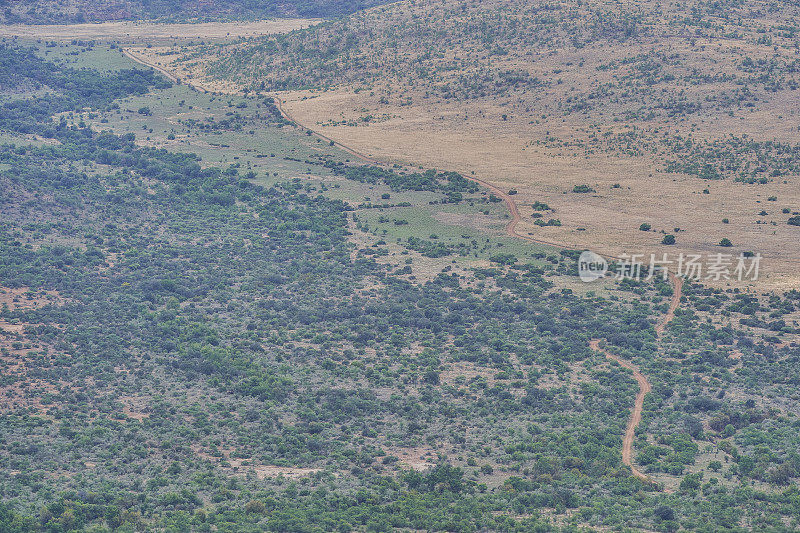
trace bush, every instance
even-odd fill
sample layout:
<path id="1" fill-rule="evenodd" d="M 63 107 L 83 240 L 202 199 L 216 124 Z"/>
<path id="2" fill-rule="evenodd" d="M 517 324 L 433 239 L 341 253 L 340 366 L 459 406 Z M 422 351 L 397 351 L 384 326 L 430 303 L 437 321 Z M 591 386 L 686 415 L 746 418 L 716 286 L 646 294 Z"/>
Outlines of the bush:
<path id="1" fill-rule="evenodd" d="M 733 245 L 729 238 L 724 238 L 720 241 L 719 246 L 726 247 L 732 247 Z"/>
<path id="2" fill-rule="evenodd" d="M 646 232 L 651 230 L 651 224 L 647 223 L 642 223 L 639 228 L 640 231 L 644 231 Z"/>
<path id="3" fill-rule="evenodd" d="M 490 257 L 490 261 L 504 265 L 512 265 L 518 261 L 517 257 L 512 254 L 508 253 L 500 253 L 502 254 L 497 254 Z"/>
<path id="4" fill-rule="evenodd" d="M 674 519 L 674 510 L 667 506 L 658 506 L 654 511 L 654 515 L 661 520 L 669 521 Z"/>
<path id="5" fill-rule="evenodd" d="M 795 215 L 797 216 L 790 217 L 787 222 L 789 225 L 800 226 L 800 215 Z"/>
<path id="6" fill-rule="evenodd" d="M 667 245 L 673 245 L 676 243 L 676 239 L 674 235 L 669 234 L 664 236 L 661 242 L 662 244 Z"/>

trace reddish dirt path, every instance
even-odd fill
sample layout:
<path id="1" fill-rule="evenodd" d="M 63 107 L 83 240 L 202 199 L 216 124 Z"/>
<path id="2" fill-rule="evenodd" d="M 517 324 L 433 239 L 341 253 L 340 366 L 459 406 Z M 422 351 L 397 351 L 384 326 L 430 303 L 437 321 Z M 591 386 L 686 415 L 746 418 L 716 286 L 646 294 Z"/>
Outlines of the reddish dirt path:
<path id="1" fill-rule="evenodd" d="M 622 455 L 622 460 L 624 464 L 630 467 L 633 475 L 640 479 L 650 482 L 652 481 L 648 476 L 636 468 L 632 460 L 632 447 L 635 436 L 635 430 L 641 421 L 643 408 L 643 404 L 645 397 L 652 389 L 650 384 L 646 377 L 641 373 L 637 367 L 614 354 L 604 349 L 599 346 L 600 339 L 595 339 L 590 341 L 590 348 L 603 354 L 609 359 L 617 362 L 623 367 L 632 371 L 640 389 L 637 395 L 626 430 L 623 440 Z"/>
<path id="2" fill-rule="evenodd" d="M 642 472 L 633 464 L 632 449 L 636 429 L 641 421 L 645 396 L 653 389 L 649 382 L 636 366 L 614 354 L 600 347 L 598 338 L 590 341 L 590 348 L 603 354 L 609 359 L 617 362 L 623 367 L 632 371 L 640 389 L 636 397 L 635 401 L 623 440 L 622 455 L 623 463 L 631 468 L 632 474 L 643 481 L 652 482 L 651 478 Z M 683 280 L 670 272 L 669 278 L 673 285 L 674 291 L 668 310 L 655 326 L 655 330 L 660 341 L 667 325 L 674 317 L 674 313 L 680 303 L 682 292 Z"/>
<path id="3" fill-rule="evenodd" d="M 649 382 L 636 366 L 599 346 L 599 340 L 595 339 L 589 342 L 592 349 L 601 353 L 611 360 L 615 361 L 623 367 L 632 371 L 640 389 L 635 400 L 623 440 L 622 455 L 623 463 L 631 468 L 632 474 L 641 480 L 653 483 L 651 479 L 633 464 L 632 449 L 636 429 L 641 421 L 644 399 L 652 389 Z M 516 229 L 521 220 L 517 205 L 508 193 L 491 183 L 471 176 L 464 177 L 486 188 L 505 203 L 511 217 L 505 229 L 509 236 L 535 243 L 565 249 L 579 249 L 568 245 L 551 242 L 520 234 Z M 314 131 L 295 120 L 284 108 L 284 103 L 278 96 L 274 96 L 277 107 L 284 118 L 301 128 L 310 131 L 319 138 L 345 151 L 366 162 L 380 165 L 379 161 L 366 155 L 323 134 Z M 669 271 L 669 278 L 674 290 L 673 296 L 667 312 L 654 327 L 659 341 L 667 325 L 673 318 L 681 299 L 683 280 Z M 174 81 L 178 81 L 175 77 L 160 67 L 150 64 L 126 51 L 126 55 L 137 62 L 155 69 Z M 186 83 L 191 86 L 204 92 L 209 92 L 200 85 L 193 85 Z M 613 256 L 605 256 L 609 259 L 620 259 Z"/>

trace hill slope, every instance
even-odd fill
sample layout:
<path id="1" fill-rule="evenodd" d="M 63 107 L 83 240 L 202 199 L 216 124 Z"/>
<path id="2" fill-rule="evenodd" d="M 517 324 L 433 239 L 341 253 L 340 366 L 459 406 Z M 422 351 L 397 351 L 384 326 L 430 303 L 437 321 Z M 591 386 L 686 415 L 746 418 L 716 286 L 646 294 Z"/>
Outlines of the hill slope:
<path id="1" fill-rule="evenodd" d="M 800 170 L 800 149 L 796 146 L 799 60 L 795 27 L 800 11 L 795 4 L 752 1 L 663 4 L 646 1 L 620 3 L 499 0 L 480 2 L 450 0 L 395 3 L 288 35 L 199 50 L 191 63 L 199 76 L 231 80 L 255 90 L 285 91 L 289 110 L 305 124 L 375 156 L 481 173 L 496 184 L 519 190 L 522 205 L 543 201 L 558 211 L 562 226 L 543 229 L 532 224 L 533 210 L 527 209 L 528 231 L 577 246 L 604 245 L 606 253 L 658 252 L 662 233 L 676 233 L 680 251 L 714 253 L 724 237 L 733 240 L 734 252 L 760 251 L 769 257 L 776 277 L 796 270 L 785 254 L 799 235 L 787 222 L 800 203 L 793 181 Z M 571 195 L 575 185 L 587 185 L 595 194 Z M 760 202 L 773 197 L 778 203 L 765 210 Z M 637 231 L 644 222 L 657 233 Z"/>

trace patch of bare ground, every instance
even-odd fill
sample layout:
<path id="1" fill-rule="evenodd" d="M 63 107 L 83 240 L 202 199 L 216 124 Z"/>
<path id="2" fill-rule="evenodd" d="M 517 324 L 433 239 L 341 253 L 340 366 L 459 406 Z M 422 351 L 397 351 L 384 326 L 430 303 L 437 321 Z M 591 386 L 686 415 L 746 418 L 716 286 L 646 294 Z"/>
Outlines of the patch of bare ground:
<path id="1" fill-rule="evenodd" d="M 455 383 L 462 378 L 467 382 L 477 377 L 484 378 L 490 387 L 494 385 L 495 381 L 495 376 L 499 370 L 487 367 L 483 367 L 474 363 L 465 361 L 460 361 L 448 365 L 447 369 L 440 372 L 440 381 L 444 383 L 451 384 Z"/>
<path id="2" fill-rule="evenodd" d="M 437 463 L 437 454 L 432 448 L 424 447 L 401 448 L 397 447 L 387 448 L 386 452 L 390 455 L 398 457 L 398 463 L 401 467 L 405 467 L 420 471 L 432 468 Z"/>
<path id="3" fill-rule="evenodd" d="M 7 306 L 10 311 L 35 309 L 47 305 L 63 305 L 63 300 L 56 291 L 36 291 L 25 287 L 15 288 L 8 288 L 0 286 L 0 307 Z"/>
<path id="4" fill-rule="evenodd" d="M 127 418 L 134 419 L 140 422 L 149 417 L 149 414 L 146 400 L 141 397 L 130 395 L 119 396 L 119 401 L 123 406 L 122 412 Z"/>
<path id="5" fill-rule="evenodd" d="M 590 373 L 583 362 L 570 362 L 565 365 L 568 370 L 568 372 L 562 374 L 546 373 L 537 380 L 536 386 L 537 388 L 546 390 L 559 388 L 565 386 L 569 386 L 573 387 L 582 383 L 589 383 L 595 380 Z M 592 366 L 592 370 L 597 371 L 606 370 L 609 366 L 605 363 Z"/>
<path id="6" fill-rule="evenodd" d="M 388 254 L 370 255 L 379 264 L 390 265 L 396 268 L 408 265 L 412 272 L 408 273 L 397 272 L 395 276 L 405 279 L 423 283 L 434 279 L 446 270 L 447 274 L 457 274 L 464 278 L 472 278 L 472 268 L 488 266 L 488 262 L 480 260 L 460 261 L 453 263 L 452 257 L 436 258 L 427 257 L 418 252 L 403 247 L 396 243 L 387 242 L 378 246 L 388 250 Z M 355 249 L 351 252 L 351 259 L 355 260 L 363 254 L 363 250 L 374 247 L 380 238 L 372 234 L 359 230 L 351 220 L 349 226 L 350 234 L 347 238 L 355 245 Z M 371 287 L 365 287 L 362 291 L 378 288 L 377 284 Z M 409 258 L 412 263 L 406 263 Z"/>
<path id="7" fill-rule="evenodd" d="M 3 375 L 14 380 L 0 387 L 0 413 L 26 408 L 43 415 L 50 407 L 43 402 L 45 395 L 57 393 L 60 388 L 70 388 L 71 384 L 61 381 L 51 381 L 30 377 L 27 372 L 29 359 L 45 353 L 53 353 L 54 347 L 50 345 L 32 342 L 25 332 L 40 325 L 23 322 L 16 319 L 8 320 L 0 318 L 0 360 Z M 35 309 L 50 305 L 62 305 L 65 300 L 55 291 L 33 291 L 25 287 L 17 288 L 0 287 L 0 309 L 7 309 L 13 311 L 22 311 Z"/>
<path id="8" fill-rule="evenodd" d="M 88 40 L 113 41 L 141 45 L 145 43 L 173 42 L 182 40 L 223 41 L 232 41 L 239 38 L 287 32 L 319 23 L 320 19 L 278 19 L 271 20 L 244 22 L 220 22 L 190 23 L 114 22 L 49 25 L 0 25 L 0 37 L 13 38 L 64 40 L 82 39 Z"/>
<path id="9" fill-rule="evenodd" d="M 278 477 L 295 478 L 306 477 L 320 471 L 318 468 L 305 468 L 270 465 L 261 465 L 241 458 L 231 457 L 234 450 L 229 448 L 220 448 L 218 456 L 205 451 L 198 443 L 191 446 L 193 451 L 198 457 L 210 462 L 221 464 L 223 468 L 234 474 L 243 475 L 253 474 L 259 479 L 274 478 Z"/>

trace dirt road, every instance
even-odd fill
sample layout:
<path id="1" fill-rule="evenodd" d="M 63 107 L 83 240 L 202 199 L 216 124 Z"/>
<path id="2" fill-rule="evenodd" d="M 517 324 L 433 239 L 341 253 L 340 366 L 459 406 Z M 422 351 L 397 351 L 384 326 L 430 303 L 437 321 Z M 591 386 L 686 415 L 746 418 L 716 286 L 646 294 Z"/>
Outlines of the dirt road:
<path id="1" fill-rule="evenodd" d="M 651 481 L 649 477 L 638 469 L 633 463 L 632 458 L 632 447 L 635 436 L 635 431 L 641 420 L 645 396 L 651 391 L 651 385 L 645 376 L 641 373 L 637 367 L 628 362 L 616 355 L 604 349 L 599 346 L 600 339 L 595 339 L 590 342 L 590 347 L 594 350 L 603 354 L 609 359 L 617 362 L 623 367 L 632 371 L 640 389 L 637 395 L 626 430 L 623 440 L 622 453 L 622 460 L 624 464 L 630 467 L 633 475 L 645 481 Z"/>
<path id="2" fill-rule="evenodd" d="M 623 367 L 632 371 L 640 389 L 636 397 L 635 401 L 623 440 L 622 455 L 623 463 L 631 468 L 633 475 L 645 481 L 652 482 L 650 478 L 635 466 L 632 459 L 632 448 L 635 437 L 635 431 L 641 421 L 643 408 L 643 403 L 646 396 L 652 389 L 651 385 L 646 377 L 639 370 L 636 366 L 614 354 L 600 347 L 598 338 L 589 342 L 592 349 L 603 354 L 609 359 L 617 362 Z M 675 312 L 681 301 L 683 280 L 670 272 L 669 277 L 673 285 L 674 292 L 668 310 L 655 326 L 655 330 L 660 341 L 667 325 L 674 317 Z"/>
<path id="3" fill-rule="evenodd" d="M 590 342 L 591 348 L 604 354 L 608 358 L 615 361 L 625 368 L 632 370 L 640 389 L 631 412 L 631 416 L 623 439 L 622 456 L 623 463 L 631 468 L 633 475 L 645 481 L 653 482 L 648 476 L 636 468 L 632 459 L 632 448 L 636 429 L 641 421 L 644 399 L 651 390 L 651 384 L 635 365 L 599 347 L 599 340 L 595 339 Z M 507 235 L 535 243 L 565 249 L 575 249 L 575 248 L 521 234 L 516 229 L 521 220 L 518 208 L 511 195 L 494 185 L 479 178 L 468 176 L 464 177 L 486 188 L 505 203 L 511 218 L 505 228 Z M 351 147 L 338 142 L 299 123 L 285 110 L 283 101 L 279 97 L 274 96 L 276 104 L 283 117 L 303 129 L 310 131 L 323 140 L 348 152 L 361 160 L 373 164 L 381 164 L 378 160 L 365 155 Z M 673 286 L 674 293 L 668 310 L 654 328 L 660 341 L 667 324 L 671 321 L 680 302 L 682 291 L 682 279 L 669 272 L 669 278 Z M 154 68 L 174 81 L 176 78 L 159 67 L 147 63 L 142 59 L 126 51 L 126 55 L 135 61 Z M 194 87 L 205 92 L 205 88 L 201 86 Z M 609 259 L 620 259 L 613 256 L 605 256 Z"/>

